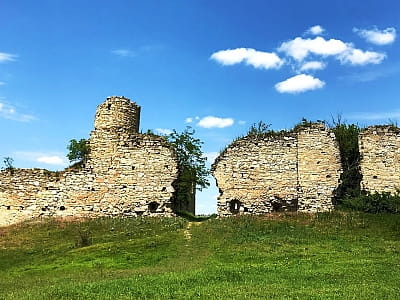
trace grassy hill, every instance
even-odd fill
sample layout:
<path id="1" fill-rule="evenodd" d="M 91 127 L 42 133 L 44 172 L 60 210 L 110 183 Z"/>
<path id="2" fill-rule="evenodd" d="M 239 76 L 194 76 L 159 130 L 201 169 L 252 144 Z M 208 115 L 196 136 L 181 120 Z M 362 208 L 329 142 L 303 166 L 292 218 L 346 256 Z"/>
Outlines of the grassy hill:
<path id="1" fill-rule="evenodd" d="M 268 216 L 213 219 L 201 222 L 189 222 L 182 218 L 156 218 L 72 220 L 66 221 L 50 219 L 40 222 L 33 222 L 0 228 L 0 299 L 262 299 L 398 299 L 400 291 L 400 215 L 376 215 L 334 212 L 314 214 L 272 214 Z"/>

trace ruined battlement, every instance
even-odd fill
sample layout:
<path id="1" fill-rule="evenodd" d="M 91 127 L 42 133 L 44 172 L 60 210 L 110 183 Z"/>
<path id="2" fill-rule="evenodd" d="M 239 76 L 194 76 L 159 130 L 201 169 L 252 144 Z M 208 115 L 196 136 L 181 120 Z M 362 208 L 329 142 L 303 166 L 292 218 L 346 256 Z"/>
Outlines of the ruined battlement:
<path id="1" fill-rule="evenodd" d="M 99 105 L 96 110 L 93 130 L 88 141 L 90 152 L 83 168 L 52 172 L 41 169 L 20 169 L 4 170 L 0 172 L 0 226 L 40 217 L 55 216 L 63 217 L 140 216 L 173 216 L 174 185 L 178 177 L 178 163 L 174 149 L 163 137 L 139 133 L 140 106 L 124 97 L 112 96 Z M 340 151 L 333 132 L 322 123 L 303 123 L 290 131 L 272 132 L 246 136 L 235 141 L 221 153 L 212 166 L 212 173 L 216 179 L 220 194 L 218 198 L 218 215 L 225 216 L 240 214 L 261 214 L 276 211 L 302 211 L 307 212 L 328 211 L 333 209 L 332 199 L 340 181 L 341 170 Z M 394 193 L 400 189 L 400 129 L 394 126 L 370 126 L 359 134 L 360 168 L 362 176 L 361 189 L 371 192 L 387 192 Z"/>
<path id="2" fill-rule="evenodd" d="M 106 101 L 101 104 L 97 107 L 94 124 L 95 130 L 109 130 L 114 131 L 119 128 L 125 131 L 134 132 L 139 133 L 140 115 L 141 108 L 135 102 L 131 102 L 130 99 L 126 98 L 122 96 L 110 96 L 112 97 L 107 97 Z"/>
<path id="3" fill-rule="evenodd" d="M 15 169 L 11 172 L 7 170 L 0 172 L 0 226 L 11 224 L 29 219 L 46 216 L 98 217 L 103 216 L 174 216 L 172 200 L 174 193 L 173 185 L 178 175 L 178 165 L 174 150 L 163 138 L 155 135 L 139 134 L 140 108 L 137 104 L 124 97 L 112 96 L 98 106 L 95 116 L 95 128 L 91 133 L 88 141 L 91 151 L 83 169 L 76 170 L 70 169 L 60 172 L 52 172 L 40 169 Z"/>
<path id="4" fill-rule="evenodd" d="M 389 125 L 387 126 L 372 126 L 365 129 L 359 134 L 359 146 L 361 159 L 360 166 L 362 176 L 361 187 L 362 189 L 370 192 L 385 192 L 394 193 L 400 189 L 400 129 L 394 126 Z"/>
<path id="5" fill-rule="evenodd" d="M 260 214 L 275 211 L 325 211 L 333 208 L 332 201 L 333 194 L 339 183 L 341 170 L 339 149 L 334 136 L 332 132 L 322 124 L 313 124 L 309 126 L 300 128 L 295 131 L 283 132 L 273 135 L 248 136 L 240 139 L 231 144 L 216 160 L 212 167 L 212 171 L 220 191 L 218 199 L 218 213 L 225 216 L 239 213 Z"/>

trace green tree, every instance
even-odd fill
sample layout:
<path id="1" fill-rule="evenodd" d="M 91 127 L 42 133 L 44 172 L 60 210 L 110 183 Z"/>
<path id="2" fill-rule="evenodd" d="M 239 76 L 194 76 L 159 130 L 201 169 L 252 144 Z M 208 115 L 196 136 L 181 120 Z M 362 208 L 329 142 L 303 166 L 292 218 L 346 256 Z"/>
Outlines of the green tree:
<path id="1" fill-rule="evenodd" d="M 207 159 L 203 155 L 201 148 L 203 142 L 194 137 L 195 132 L 191 127 L 187 126 L 185 130 L 181 133 L 179 133 L 175 130 L 170 134 L 166 136 L 167 141 L 172 145 L 175 150 L 177 156 L 179 168 L 178 178 L 175 184 L 176 193 L 175 194 L 175 209 L 180 210 L 188 210 L 190 203 L 194 203 L 195 191 L 200 190 L 209 186 L 209 182 L 207 178 L 209 174 L 209 171 L 205 164 Z"/>
<path id="2" fill-rule="evenodd" d="M 336 120 L 333 120 L 333 125 L 332 130 L 335 134 L 336 139 L 338 143 L 340 151 L 341 161 L 343 172 L 341 176 L 341 183 L 336 191 L 336 204 L 341 204 L 346 197 L 356 197 L 360 195 L 360 184 L 362 177 L 359 165 L 360 159 L 360 155 L 358 141 L 358 136 L 360 132 L 360 127 L 354 124 L 347 124 L 343 123 L 339 115 Z"/>
<path id="3" fill-rule="evenodd" d="M 79 165 L 83 164 L 86 160 L 90 151 L 90 148 L 87 140 L 85 139 L 81 139 L 78 141 L 74 139 L 72 139 L 67 147 L 69 151 L 68 155 L 67 153 L 67 158 L 69 159 L 71 163 L 75 163 L 75 165 Z"/>

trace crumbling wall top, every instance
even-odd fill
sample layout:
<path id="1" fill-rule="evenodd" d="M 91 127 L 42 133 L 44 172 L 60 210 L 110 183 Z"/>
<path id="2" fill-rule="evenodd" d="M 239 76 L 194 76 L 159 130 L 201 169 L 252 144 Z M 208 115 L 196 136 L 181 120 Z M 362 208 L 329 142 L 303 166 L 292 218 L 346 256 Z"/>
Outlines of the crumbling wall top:
<path id="1" fill-rule="evenodd" d="M 371 134 L 378 135 L 393 134 L 391 133 L 398 134 L 400 133 L 400 128 L 396 126 L 392 125 L 375 125 L 366 128 L 362 130 L 360 134 L 363 135 L 369 135 Z"/>
<path id="2" fill-rule="evenodd" d="M 135 132 L 139 132 L 140 114 L 140 107 L 134 102 L 132 102 L 127 98 L 123 96 L 110 96 L 112 97 L 107 97 L 106 101 L 101 104 L 97 107 L 95 118 L 95 130 L 123 128 L 128 131 Z"/>

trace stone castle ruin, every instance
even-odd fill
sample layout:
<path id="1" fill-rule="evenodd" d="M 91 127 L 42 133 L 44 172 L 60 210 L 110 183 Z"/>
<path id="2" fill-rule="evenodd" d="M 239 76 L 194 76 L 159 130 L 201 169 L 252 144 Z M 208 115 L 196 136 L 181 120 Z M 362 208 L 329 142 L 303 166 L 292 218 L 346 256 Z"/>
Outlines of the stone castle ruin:
<path id="1" fill-rule="evenodd" d="M 6 225 L 41 216 L 58 216 L 62 217 L 71 216 L 79 217 L 110 216 L 142 216 L 146 215 L 155 216 L 159 215 L 168 216 L 173 216 L 173 184 L 178 174 L 178 164 L 173 150 L 164 138 L 153 135 L 139 134 L 140 107 L 126 98 L 113 96 L 98 106 L 95 118 L 95 127 L 90 136 L 89 143 L 91 151 L 84 167 L 76 170 L 70 169 L 59 172 L 52 172 L 41 169 L 23 169 L 5 170 L 0 173 L 0 226 Z"/>
<path id="2" fill-rule="evenodd" d="M 359 146 L 361 158 L 360 167 L 362 176 L 361 189 L 370 192 L 386 192 L 393 193 L 400 190 L 400 129 L 394 126 L 372 126 L 365 129 L 359 136 Z"/>
<path id="3" fill-rule="evenodd" d="M 212 168 L 212 172 L 216 179 L 220 192 L 218 199 L 218 213 L 225 216 L 240 213 L 260 214 L 276 211 L 304 211 L 308 212 L 325 211 L 333 208 L 332 201 L 333 193 L 339 184 L 341 171 L 340 152 L 333 133 L 322 124 L 313 124 L 299 130 L 272 135 L 248 136 L 233 143 L 217 158 Z"/>
<path id="4" fill-rule="evenodd" d="M 124 97 L 112 96 L 98 106 L 95 117 L 94 128 L 88 142 L 91 150 L 83 167 L 79 169 L 69 168 L 59 173 L 41 169 L 13 169 L 0 171 L 0 227 L 41 216 L 69 217 L 130 216 L 174 216 L 174 185 L 178 178 L 178 164 L 174 150 L 163 137 L 139 133 L 140 106 Z M 301 211 L 308 212 L 327 211 L 333 208 L 332 199 L 340 181 L 341 170 L 340 153 L 334 134 L 325 125 L 313 123 L 306 126 L 301 126 L 295 130 L 266 135 L 248 136 L 237 140 L 227 147 L 214 162 L 212 171 L 220 191 L 218 199 L 218 215 L 225 216 L 240 214 L 261 214 L 276 211 Z M 359 136 L 359 145 L 361 157 L 360 168 L 363 178 L 361 184 L 362 189 L 371 192 L 396 192 L 400 187 L 400 129 L 392 126 L 374 126 L 364 129 Z M 192 202 L 187 207 L 195 207 Z"/>

